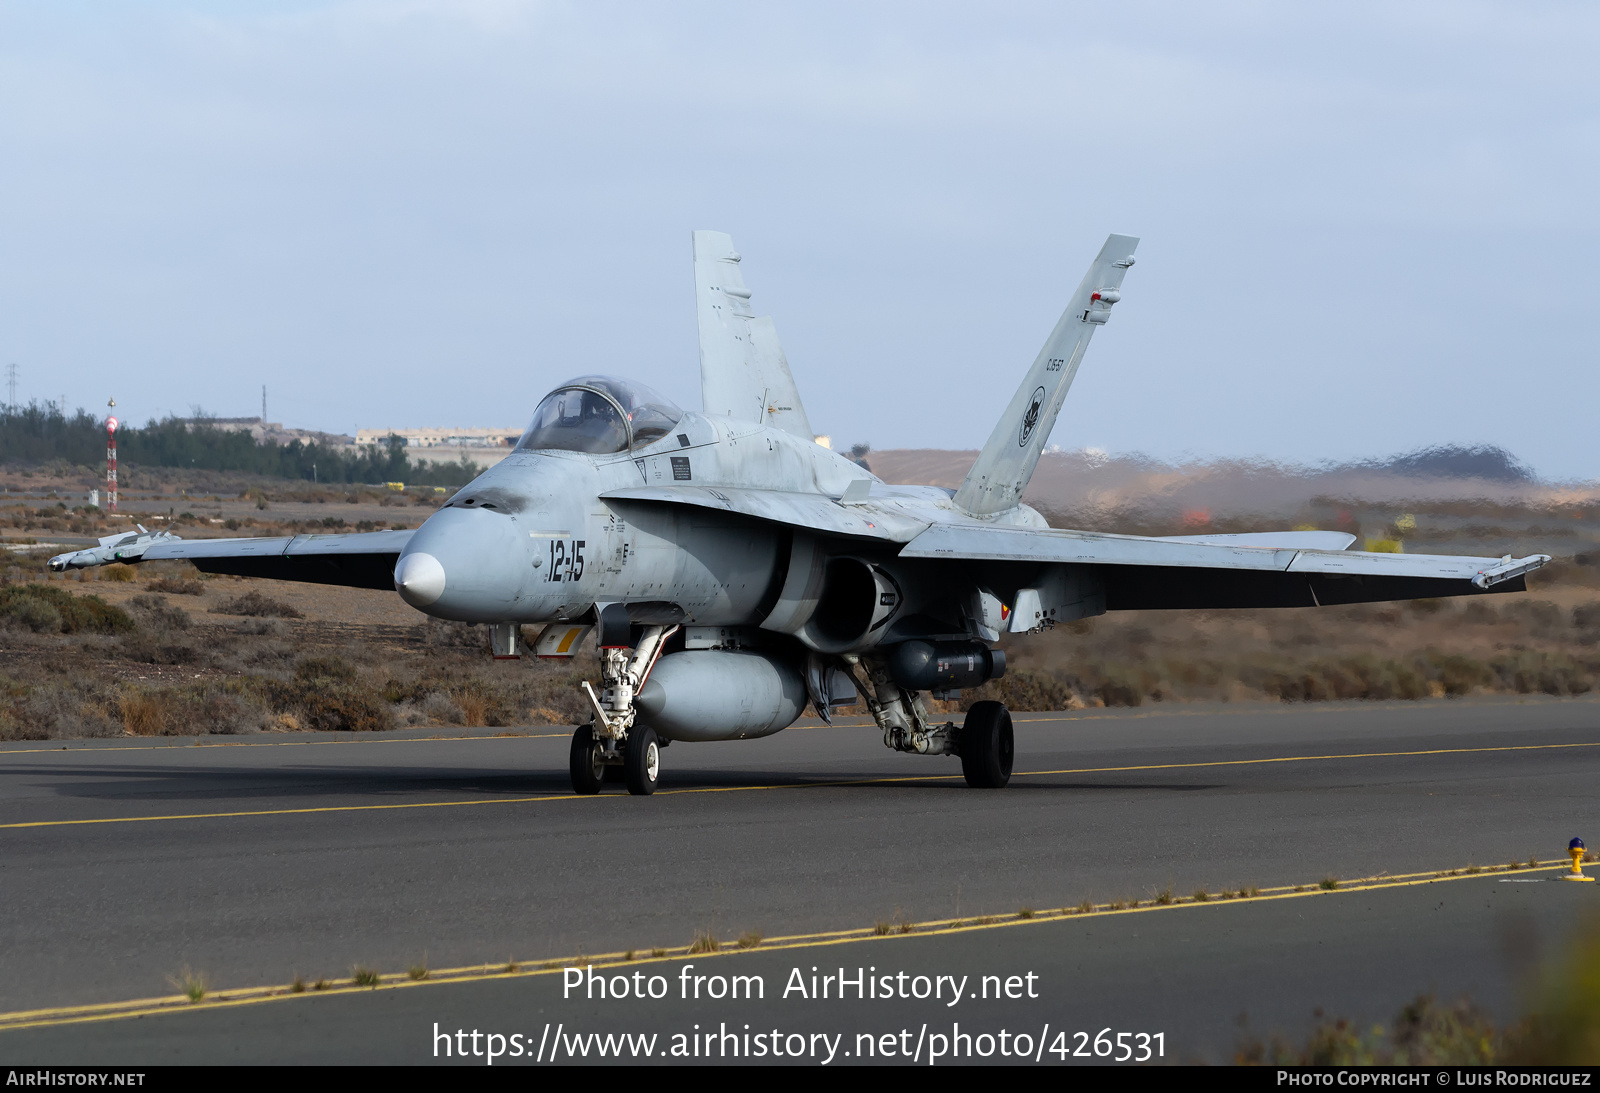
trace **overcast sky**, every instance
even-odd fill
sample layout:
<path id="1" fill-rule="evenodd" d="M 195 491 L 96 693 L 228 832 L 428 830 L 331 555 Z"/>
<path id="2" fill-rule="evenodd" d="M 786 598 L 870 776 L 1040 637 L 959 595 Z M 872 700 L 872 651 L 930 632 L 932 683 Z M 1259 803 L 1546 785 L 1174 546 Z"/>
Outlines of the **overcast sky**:
<path id="1" fill-rule="evenodd" d="M 19 365 L 19 399 L 59 399 L 136 421 L 198 407 L 223 416 L 258 414 L 263 383 L 274 421 L 339 431 L 390 425 L 522 425 L 543 393 L 564 378 L 596 371 L 633 376 L 699 408 L 690 231 L 708 227 L 734 235 L 757 312 L 773 315 L 814 426 L 845 445 L 978 447 L 1109 231 L 1143 237 L 1112 322 L 1097 335 L 1051 441 L 1064 447 L 1312 461 L 1378 455 L 1441 442 L 1500 443 L 1552 478 L 1600 478 L 1595 313 L 1600 144 L 1600 7 L 1576 3 L 612 4 L 460 1 L 336 3 L 0 3 L 0 363 Z"/>

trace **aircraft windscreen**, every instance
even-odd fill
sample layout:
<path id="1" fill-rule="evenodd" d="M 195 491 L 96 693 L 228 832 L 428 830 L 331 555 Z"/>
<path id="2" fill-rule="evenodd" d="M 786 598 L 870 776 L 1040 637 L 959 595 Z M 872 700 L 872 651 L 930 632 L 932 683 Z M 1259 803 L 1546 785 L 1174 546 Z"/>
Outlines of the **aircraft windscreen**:
<path id="1" fill-rule="evenodd" d="M 605 454 L 627 451 L 631 440 L 633 447 L 643 446 L 667 434 L 682 416 L 682 410 L 669 400 L 642 385 L 603 376 L 590 376 L 572 380 L 542 400 L 527 431 L 516 446 L 518 450 L 561 450 Z"/>

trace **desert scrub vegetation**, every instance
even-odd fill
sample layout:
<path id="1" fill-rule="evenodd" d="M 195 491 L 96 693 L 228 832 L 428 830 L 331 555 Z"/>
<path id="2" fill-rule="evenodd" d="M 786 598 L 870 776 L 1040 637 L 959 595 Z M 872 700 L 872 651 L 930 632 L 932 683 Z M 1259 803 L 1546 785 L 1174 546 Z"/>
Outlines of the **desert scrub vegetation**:
<path id="1" fill-rule="evenodd" d="M 224 602 L 211 609 L 213 613 L 255 617 L 302 618 L 304 614 L 291 605 L 264 595 L 258 591 L 252 589 L 233 599 Z"/>
<path id="2" fill-rule="evenodd" d="M 1237 660 L 1165 659 L 1133 665 L 1092 661 L 1065 669 L 1021 668 L 962 696 L 961 709 L 986 699 L 998 700 L 1019 711 L 1143 705 L 1150 701 L 1275 699 L 1285 702 L 1340 700 L 1413 700 L 1434 697 L 1457 697 L 1478 691 L 1493 693 L 1580 695 L 1591 692 L 1600 673 L 1600 656 L 1522 649 L 1481 658 L 1429 650 L 1404 659 L 1363 654 L 1295 662 L 1289 658 L 1265 656 Z"/>
<path id="3" fill-rule="evenodd" d="M 1141 705 L 1162 701 L 1317 701 L 1338 699 L 1407 700 L 1484 693 L 1570 695 L 1591 694 L 1600 678 L 1600 601 L 1586 584 L 1552 581 L 1533 593 L 1281 611 L 1131 612 L 1107 615 L 1062 626 L 1050 633 L 1015 636 L 1004 642 L 1012 668 L 1005 677 L 963 696 L 962 707 L 984 699 L 998 699 L 1019 710 Z"/>
<path id="4" fill-rule="evenodd" d="M 76 596 L 55 585 L 29 583 L 0 588 L 0 621 L 10 625 L 24 627 L 36 633 L 87 633 L 110 634 L 131 632 L 136 628 L 133 620 L 121 609 L 110 606 L 97 596 Z"/>
<path id="5" fill-rule="evenodd" d="M 1278 1037 L 1247 1036 L 1238 1043 L 1234 1062 L 1249 1065 L 1396 1065 L 1485 1064 L 1591 1066 L 1600 1054 L 1600 941 L 1594 940 L 1592 915 L 1560 949 L 1560 960 L 1541 967 L 1526 968 L 1522 992 L 1526 1000 L 1521 1016 L 1501 1027 L 1489 1015 L 1466 998 L 1445 1006 L 1430 994 L 1419 995 L 1401 1009 L 1387 1026 L 1364 1027 L 1348 1019 L 1323 1019 L 1302 1043 Z"/>
<path id="6" fill-rule="evenodd" d="M 592 655 L 574 663 L 497 664 L 488 658 L 485 628 L 429 621 L 391 629 L 376 646 L 352 638 L 347 628 L 264 615 L 230 618 L 133 585 L 115 607 L 92 595 L 73 594 L 75 583 L 57 579 L 0 586 L 0 740 L 73 738 L 120 735 L 161 736 L 296 730 L 377 731 L 402 726 L 510 726 L 575 723 L 581 714 L 576 681 L 595 673 Z"/>

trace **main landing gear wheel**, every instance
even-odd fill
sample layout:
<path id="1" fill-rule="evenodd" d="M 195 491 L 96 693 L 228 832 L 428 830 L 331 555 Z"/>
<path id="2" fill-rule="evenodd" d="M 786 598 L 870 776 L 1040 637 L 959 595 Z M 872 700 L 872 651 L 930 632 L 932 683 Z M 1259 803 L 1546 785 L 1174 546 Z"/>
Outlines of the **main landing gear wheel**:
<path id="1" fill-rule="evenodd" d="M 570 755 L 570 775 L 574 792 L 581 794 L 594 794 L 599 792 L 604 778 L 605 767 L 600 741 L 595 737 L 592 724 L 578 727 L 572 737 Z"/>
<path id="2" fill-rule="evenodd" d="M 1011 715 L 1005 706 L 998 702 L 984 701 L 973 704 L 966 716 L 960 738 L 960 755 L 964 777 L 968 785 L 975 788 L 1002 788 L 1008 783 L 1013 768 L 1014 746 Z"/>
<path id="3" fill-rule="evenodd" d="M 627 787 L 630 793 L 636 795 L 649 795 L 655 791 L 660 771 L 660 748 L 657 735 L 652 728 L 637 725 L 628 733 L 623 766 Z"/>

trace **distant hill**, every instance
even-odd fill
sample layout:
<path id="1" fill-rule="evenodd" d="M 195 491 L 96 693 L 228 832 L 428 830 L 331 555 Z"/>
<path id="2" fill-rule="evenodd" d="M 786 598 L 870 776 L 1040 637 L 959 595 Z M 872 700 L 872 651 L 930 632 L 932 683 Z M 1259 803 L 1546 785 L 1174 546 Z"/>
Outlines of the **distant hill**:
<path id="1" fill-rule="evenodd" d="M 1330 527 L 1329 517 L 1374 506 L 1399 509 L 1513 504 L 1541 506 L 1592 503 L 1600 496 L 1600 487 L 1542 483 L 1531 469 L 1505 450 L 1491 446 L 1446 445 L 1422 449 L 1386 458 L 1311 467 L 1260 460 L 1222 460 L 1164 463 L 1135 454 L 1115 456 L 1093 451 L 1047 451 L 1024 497 L 1059 526 L 1153 532 L 1162 528 L 1209 528 L 1246 516 L 1291 524 L 1306 521 Z M 956 488 L 978 455 L 975 451 L 919 450 L 872 450 L 868 458 L 872 470 L 886 481 Z"/>
<path id="2" fill-rule="evenodd" d="M 1419 450 L 1381 462 L 1354 465 L 1416 477 L 1476 478 L 1502 482 L 1533 482 L 1537 478 L 1530 469 L 1502 448 L 1488 445 L 1476 446 L 1444 445 Z"/>

